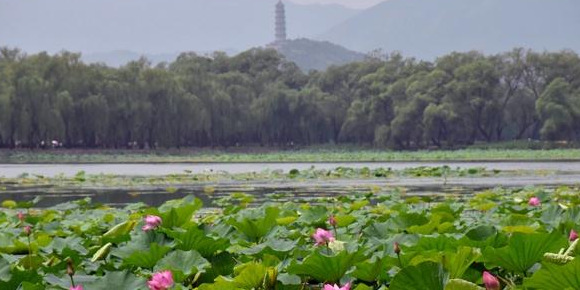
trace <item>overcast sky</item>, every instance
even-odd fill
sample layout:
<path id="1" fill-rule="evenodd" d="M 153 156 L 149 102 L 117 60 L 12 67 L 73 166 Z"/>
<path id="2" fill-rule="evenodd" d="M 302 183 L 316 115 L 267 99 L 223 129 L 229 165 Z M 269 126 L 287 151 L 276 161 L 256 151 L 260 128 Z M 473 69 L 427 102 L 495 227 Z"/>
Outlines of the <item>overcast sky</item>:
<path id="1" fill-rule="evenodd" d="M 375 5 L 380 2 L 385 1 L 383 0 L 290 0 L 293 2 L 303 4 L 312 4 L 316 3 L 325 4 L 331 4 L 331 3 L 344 5 L 345 6 L 353 8 L 362 9 Z"/>

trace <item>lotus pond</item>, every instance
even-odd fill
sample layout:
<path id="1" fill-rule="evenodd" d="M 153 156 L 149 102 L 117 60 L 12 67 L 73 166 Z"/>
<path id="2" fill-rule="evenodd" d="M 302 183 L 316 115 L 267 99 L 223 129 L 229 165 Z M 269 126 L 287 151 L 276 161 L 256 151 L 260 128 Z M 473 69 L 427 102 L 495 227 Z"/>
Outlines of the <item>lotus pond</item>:
<path id="1" fill-rule="evenodd" d="M 416 289 L 580 289 L 580 260 L 576 260 L 578 239 L 574 232 L 580 225 L 579 190 L 566 187 L 547 189 L 531 188 L 497 189 L 477 192 L 463 202 L 448 197 L 434 203 L 430 198 L 408 197 L 399 192 L 348 194 L 307 201 L 267 202 L 252 208 L 252 195 L 236 194 L 220 199 L 218 209 L 201 212 L 203 202 L 192 196 L 169 201 L 156 208 L 137 202 L 121 209 L 97 204 L 85 199 L 42 209 L 35 208 L 33 203 L 4 202 L 0 218 L 0 289 L 72 289 L 142 289 L 322 289 L 327 285 L 337 285 L 336 289 Z"/>

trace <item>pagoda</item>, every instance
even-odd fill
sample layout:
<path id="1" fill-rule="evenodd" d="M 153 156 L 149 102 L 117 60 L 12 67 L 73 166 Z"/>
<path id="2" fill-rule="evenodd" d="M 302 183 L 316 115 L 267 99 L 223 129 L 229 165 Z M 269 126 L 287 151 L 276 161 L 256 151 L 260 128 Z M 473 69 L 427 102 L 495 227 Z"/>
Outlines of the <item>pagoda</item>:
<path id="1" fill-rule="evenodd" d="M 283 0 L 279 0 L 276 6 L 275 17 L 275 44 L 279 44 L 285 42 L 287 39 L 286 30 L 286 26 L 285 7 L 282 1 Z"/>

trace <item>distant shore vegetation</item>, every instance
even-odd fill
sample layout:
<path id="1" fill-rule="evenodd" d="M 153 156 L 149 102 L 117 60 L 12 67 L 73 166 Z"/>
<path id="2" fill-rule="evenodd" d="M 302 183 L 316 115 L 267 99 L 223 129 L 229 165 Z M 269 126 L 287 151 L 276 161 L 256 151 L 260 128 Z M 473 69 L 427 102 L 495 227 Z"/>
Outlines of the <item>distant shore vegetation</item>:
<path id="1" fill-rule="evenodd" d="M 580 149 L 557 149 L 543 150 L 521 149 L 501 149 L 485 148 L 479 149 L 402 151 L 388 150 L 356 149 L 326 149 L 308 148 L 292 150 L 281 150 L 277 148 L 257 149 L 189 149 L 155 150 L 83 149 L 30 150 L 26 149 L 12 150 L 8 149 L 0 150 L 0 163 L 24 164 L 29 163 L 45 164 L 72 163 L 291 163 L 374 162 L 412 162 L 487 161 L 491 162 L 512 161 L 580 161 Z"/>
<path id="2" fill-rule="evenodd" d="M 484 55 L 478 52 L 454 53 L 442 56 L 433 62 L 420 61 L 394 53 L 386 57 L 369 57 L 363 61 L 306 73 L 271 49 L 253 49 L 231 57 L 221 52 L 205 56 L 184 52 L 173 62 L 152 66 L 145 58 L 118 68 L 80 62 L 80 54 L 65 52 L 54 55 L 43 53 L 28 55 L 16 49 L 2 48 L 0 52 L 0 148 L 156 149 L 173 148 L 259 146 L 276 147 L 312 146 L 326 144 L 349 145 L 396 149 L 438 149 L 463 148 L 477 144 L 503 144 L 507 141 L 522 140 L 530 144 L 542 140 L 565 145 L 580 138 L 580 58 L 574 51 L 536 52 L 519 49 L 496 55 Z"/>

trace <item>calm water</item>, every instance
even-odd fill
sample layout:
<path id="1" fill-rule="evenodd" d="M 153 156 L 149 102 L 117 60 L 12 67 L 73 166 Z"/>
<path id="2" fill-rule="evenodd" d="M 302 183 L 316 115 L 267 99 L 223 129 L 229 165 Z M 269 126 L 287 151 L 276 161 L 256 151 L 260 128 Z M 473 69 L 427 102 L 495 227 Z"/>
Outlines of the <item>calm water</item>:
<path id="1" fill-rule="evenodd" d="M 212 207 L 215 200 L 227 196 L 233 192 L 241 192 L 253 195 L 257 204 L 279 198 L 279 200 L 307 200 L 315 198 L 361 193 L 376 192 L 390 193 L 396 190 L 403 190 L 406 196 L 428 196 L 436 198 L 450 197 L 460 199 L 467 197 L 477 191 L 494 188 L 500 186 L 507 188 L 512 187 L 522 187 L 531 185 L 544 186 L 549 188 L 564 185 L 577 186 L 580 180 L 580 174 L 551 174 L 549 175 L 506 177 L 463 177 L 449 178 L 446 182 L 441 178 L 413 178 L 347 179 L 291 181 L 285 180 L 249 181 L 250 182 L 234 181 L 173 185 L 178 191 L 169 194 L 164 186 L 157 185 L 118 187 L 93 187 L 89 186 L 75 187 L 36 186 L 7 185 L 5 190 L 0 193 L 0 200 L 9 199 L 19 201 L 28 201 L 38 197 L 43 197 L 37 207 L 47 207 L 69 201 L 90 197 L 94 202 L 117 206 L 123 206 L 129 203 L 142 202 L 152 206 L 159 205 L 168 200 L 180 198 L 192 194 L 203 200 L 205 206 Z M 208 194 L 204 190 L 209 184 L 216 190 Z"/>
<path id="2" fill-rule="evenodd" d="M 232 173 L 272 170 L 308 169 L 313 166 L 319 169 L 331 169 L 342 166 L 347 167 L 391 168 L 397 170 L 421 166 L 445 166 L 466 168 L 481 167 L 506 171 L 515 170 L 534 172 L 520 176 L 460 177 L 449 178 L 445 183 L 444 178 L 396 178 L 305 180 L 226 181 L 208 184 L 201 183 L 174 185 L 178 190 L 174 193 L 168 193 L 164 186 L 96 187 L 85 186 L 70 188 L 51 186 L 32 187 L 8 184 L 0 194 L 0 201 L 8 199 L 19 201 L 27 201 L 39 197 L 43 197 L 37 207 L 47 207 L 69 201 L 90 197 L 94 202 L 117 206 L 123 206 L 129 203 L 140 202 L 155 206 L 169 200 L 192 194 L 202 199 L 205 205 L 211 207 L 214 201 L 233 192 L 241 192 L 254 195 L 256 204 L 275 199 L 286 200 L 307 200 L 315 198 L 374 191 L 378 188 L 383 192 L 389 193 L 398 188 L 403 188 L 407 196 L 421 196 L 464 198 L 476 191 L 498 187 L 522 187 L 531 185 L 553 187 L 564 185 L 576 186 L 580 184 L 580 162 L 443 162 L 439 163 L 413 162 L 391 162 L 383 163 L 293 163 L 177 164 L 71 164 L 37 165 L 10 165 L 0 164 L 0 176 L 9 177 L 16 177 L 24 173 L 48 176 L 63 174 L 71 176 L 82 170 L 89 174 L 107 174 L 140 176 L 165 175 L 189 171 L 196 173 L 211 171 L 226 171 Z M 216 189 L 210 194 L 204 193 L 204 187 L 209 185 Z"/>
<path id="3" fill-rule="evenodd" d="M 346 167 L 391 168 L 395 170 L 423 166 L 438 166 L 447 165 L 453 168 L 459 167 L 463 168 L 484 167 L 488 169 L 509 170 L 556 171 L 567 172 L 580 172 L 580 162 L 377 162 L 375 163 L 207 163 L 185 164 L 41 164 L 0 164 L 0 176 L 7 177 L 16 177 L 24 173 L 48 176 L 54 176 L 60 174 L 71 176 L 82 170 L 89 174 L 138 175 L 144 176 L 182 173 L 187 170 L 196 173 L 207 171 L 225 171 L 230 173 L 259 172 L 266 170 L 279 170 L 288 171 L 292 169 L 304 170 L 313 166 L 319 169 L 331 169 L 342 166 Z"/>

